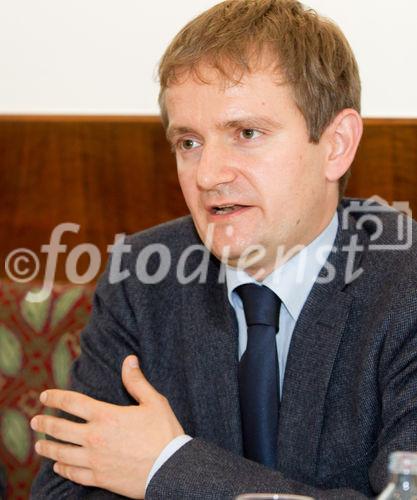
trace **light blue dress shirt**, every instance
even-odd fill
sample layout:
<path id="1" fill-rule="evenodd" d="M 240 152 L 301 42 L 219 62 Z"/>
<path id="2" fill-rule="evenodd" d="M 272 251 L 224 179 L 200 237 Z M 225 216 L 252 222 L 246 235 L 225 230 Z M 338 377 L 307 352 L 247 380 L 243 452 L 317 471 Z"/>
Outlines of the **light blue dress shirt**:
<path id="1" fill-rule="evenodd" d="M 286 363 L 291 340 L 295 325 L 301 311 L 314 284 L 333 247 L 338 227 L 338 219 L 336 212 L 330 223 L 319 236 L 295 255 L 265 278 L 261 284 L 242 270 L 226 266 L 226 281 L 229 300 L 235 311 L 238 323 L 238 332 L 239 360 L 245 351 L 247 343 L 247 329 L 242 302 L 235 289 L 240 285 L 248 283 L 257 283 L 268 287 L 280 297 L 281 301 L 279 324 L 279 331 L 276 337 L 276 341 L 279 364 L 280 395 L 282 393 Z M 146 488 L 154 475 L 165 462 L 177 451 L 192 438 L 186 434 L 174 439 L 165 447 L 152 467 L 147 480 Z"/>

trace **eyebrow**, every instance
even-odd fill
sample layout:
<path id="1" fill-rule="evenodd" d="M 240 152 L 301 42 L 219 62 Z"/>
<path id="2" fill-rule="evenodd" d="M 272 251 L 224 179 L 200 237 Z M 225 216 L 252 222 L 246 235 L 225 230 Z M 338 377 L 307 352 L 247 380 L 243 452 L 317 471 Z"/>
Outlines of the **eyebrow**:
<path id="1" fill-rule="evenodd" d="M 216 128 L 220 130 L 240 128 L 263 128 L 263 127 L 276 129 L 283 127 L 280 123 L 268 117 L 262 116 L 255 116 L 249 115 L 216 124 Z M 197 133 L 194 129 L 184 126 L 169 125 L 166 132 L 166 137 L 169 142 L 171 142 L 175 136 L 184 134 Z"/>

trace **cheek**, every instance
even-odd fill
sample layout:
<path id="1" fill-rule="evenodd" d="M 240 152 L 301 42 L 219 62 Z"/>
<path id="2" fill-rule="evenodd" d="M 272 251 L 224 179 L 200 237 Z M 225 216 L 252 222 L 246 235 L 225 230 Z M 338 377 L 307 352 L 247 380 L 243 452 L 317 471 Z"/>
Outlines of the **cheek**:
<path id="1" fill-rule="evenodd" d="M 195 187 L 190 171 L 184 168 L 179 167 L 177 170 L 178 179 L 184 197 L 188 203 L 192 199 L 194 195 Z"/>
<path id="2" fill-rule="evenodd" d="M 278 155 L 276 154 L 270 161 L 262 163 L 262 168 L 257 169 L 257 174 L 253 179 L 252 185 L 256 187 L 259 198 L 267 216 L 271 223 L 285 214 L 285 218 L 292 219 L 291 212 L 296 219 L 299 211 L 307 201 L 308 192 L 312 190 L 316 190 L 316 181 L 313 169 L 307 156 L 303 153 L 287 150 Z"/>
<path id="3" fill-rule="evenodd" d="M 280 200 L 287 199 L 292 196 L 297 189 L 302 178 L 302 174 L 301 161 L 299 157 L 295 158 L 289 154 L 274 155 L 275 156 L 264 162 L 259 162 L 256 171 L 256 175 L 253 176 L 253 185 L 257 187 L 262 199 L 267 203 L 275 202 Z"/>
<path id="4" fill-rule="evenodd" d="M 203 220 L 200 218 L 204 216 L 204 209 L 201 205 L 199 195 L 199 191 L 197 187 L 193 176 L 190 170 L 186 169 L 182 171 L 178 170 L 178 178 L 180 186 L 184 199 L 189 210 L 195 222 Z"/>

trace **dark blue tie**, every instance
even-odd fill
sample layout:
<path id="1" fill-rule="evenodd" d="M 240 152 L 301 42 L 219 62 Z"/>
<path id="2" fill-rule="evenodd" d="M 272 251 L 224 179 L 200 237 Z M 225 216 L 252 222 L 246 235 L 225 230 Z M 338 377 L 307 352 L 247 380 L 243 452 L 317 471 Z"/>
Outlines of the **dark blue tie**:
<path id="1" fill-rule="evenodd" d="M 248 338 L 247 347 L 241 359 L 239 367 L 239 386 L 244 452 L 246 458 L 256 461 L 272 468 L 276 467 L 278 419 L 279 415 L 279 378 L 278 361 L 276 345 L 276 335 L 279 323 L 279 311 L 281 302 L 278 296 L 267 287 L 253 284 L 247 284 L 235 288 L 242 300 L 246 319 Z"/>

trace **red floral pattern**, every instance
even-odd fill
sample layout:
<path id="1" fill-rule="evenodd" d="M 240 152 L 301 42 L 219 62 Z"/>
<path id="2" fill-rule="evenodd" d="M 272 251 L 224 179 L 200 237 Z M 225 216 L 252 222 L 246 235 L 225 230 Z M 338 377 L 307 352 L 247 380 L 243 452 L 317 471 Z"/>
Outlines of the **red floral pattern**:
<path id="1" fill-rule="evenodd" d="M 38 399 L 39 393 L 48 388 L 66 385 L 68 381 L 69 362 L 79 354 L 79 334 L 87 322 L 91 309 L 91 303 L 94 286 L 82 287 L 71 285 L 55 285 L 50 297 L 41 304 L 28 303 L 25 299 L 27 293 L 35 287 L 0 281 L 0 463 L 5 464 L 8 484 L 7 500 L 28 500 L 32 480 L 39 467 L 39 458 L 34 451 L 33 446 L 36 439 L 35 433 L 29 428 L 29 420 L 42 409 Z"/>

